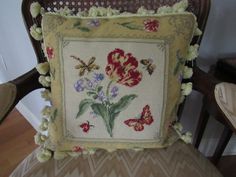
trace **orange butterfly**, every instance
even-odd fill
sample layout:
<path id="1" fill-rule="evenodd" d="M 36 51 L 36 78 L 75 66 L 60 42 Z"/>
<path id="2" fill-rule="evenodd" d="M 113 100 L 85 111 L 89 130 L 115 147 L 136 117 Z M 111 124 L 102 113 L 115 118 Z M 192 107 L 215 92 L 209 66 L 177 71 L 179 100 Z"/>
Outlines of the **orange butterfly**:
<path id="1" fill-rule="evenodd" d="M 144 125 L 147 124 L 145 125 L 150 125 L 152 124 L 154 120 L 153 121 L 153 117 L 150 110 L 150 106 L 148 105 L 146 105 L 143 109 L 142 113 L 141 114 L 140 118 L 135 118 L 129 119 L 124 121 L 125 124 L 130 127 L 133 127 L 135 131 L 143 131 L 144 129 Z"/>

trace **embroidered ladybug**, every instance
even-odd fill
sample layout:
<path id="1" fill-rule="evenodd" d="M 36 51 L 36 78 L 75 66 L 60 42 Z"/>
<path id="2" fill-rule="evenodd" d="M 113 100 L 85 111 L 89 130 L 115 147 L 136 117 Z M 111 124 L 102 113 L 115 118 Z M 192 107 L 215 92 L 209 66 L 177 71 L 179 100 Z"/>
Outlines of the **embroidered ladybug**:
<path id="1" fill-rule="evenodd" d="M 80 124 L 80 128 L 84 129 L 83 130 L 83 132 L 88 133 L 88 132 L 92 126 L 93 128 L 94 126 L 95 125 L 91 125 L 88 120 L 86 123 L 84 123 Z"/>

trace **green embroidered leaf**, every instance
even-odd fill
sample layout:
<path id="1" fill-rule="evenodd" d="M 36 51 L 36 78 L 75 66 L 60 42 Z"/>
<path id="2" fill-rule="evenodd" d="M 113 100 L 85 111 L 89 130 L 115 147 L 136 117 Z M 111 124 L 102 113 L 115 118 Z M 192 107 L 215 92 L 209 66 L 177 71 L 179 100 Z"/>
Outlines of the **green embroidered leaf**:
<path id="1" fill-rule="evenodd" d="M 185 63 L 185 59 L 181 57 L 180 56 L 180 50 L 178 50 L 176 54 L 176 57 L 178 61 L 174 69 L 174 75 L 176 75 L 179 71 L 181 67 L 181 65 L 184 65 Z"/>
<path id="2" fill-rule="evenodd" d="M 50 120 L 51 118 L 51 122 L 54 122 L 56 118 L 58 110 L 57 112 L 57 109 L 54 109 L 52 114 L 51 115 Z"/>
<path id="3" fill-rule="evenodd" d="M 76 116 L 76 118 L 80 117 L 94 102 L 92 99 L 85 99 L 81 101 L 79 105 L 79 110 Z"/>
<path id="4" fill-rule="evenodd" d="M 111 104 L 110 112 L 112 115 L 111 117 L 114 119 L 118 116 L 120 112 L 126 109 L 131 102 L 131 101 L 137 97 L 137 95 L 133 94 L 129 95 L 127 95 L 122 97 L 118 102 L 112 105 Z"/>
<path id="5" fill-rule="evenodd" d="M 107 112 L 106 108 L 103 104 L 97 103 L 95 103 L 91 105 L 92 110 L 93 108 L 94 113 L 102 117 L 106 117 L 107 116 Z"/>
<path id="6" fill-rule="evenodd" d="M 90 29 L 86 27 L 80 27 L 82 26 L 76 28 L 78 28 L 78 29 L 84 32 L 90 32 Z"/>
<path id="7" fill-rule="evenodd" d="M 98 97 L 97 93 L 96 95 L 93 96 L 93 99 L 97 99 Z"/>
<path id="8" fill-rule="evenodd" d="M 100 86 L 97 88 L 97 92 L 100 92 L 103 88 L 104 87 Z"/>
<path id="9" fill-rule="evenodd" d="M 78 28 L 81 24 L 80 20 L 79 22 L 78 20 L 74 25 L 74 27 Z"/>
<path id="10" fill-rule="evenodd" d="M 53 80 L 55 80 L 55 72 L 56 72 L 55 68 L 52 68 L 51 66 L 50 71 L 50 75 Z"/>
<path id="11" fill-rule="evenodd" d="M 141 30 L 144 29 L 140 26 L 133 24 L 133 22 L 125 22 L 123 23 L 118 23 L 118 24 L 131 30 Z"/>
<path id="12" fill-rule="evenodd" d="M 130 94 L 130 95 L 123 96 L 119 101 L 111 106 L 111 111 L 116 113 L 119 112 L 120 112 L 126 109 L 131 102 L 131 101 L 137 97 L 138 96 L 134 94 Z"/>
<path id="13" fill-rule="evenodd" d="M 97 92 L 89 91 L 87 93 L 88 96 L 95 95 L 96 93 Z"/>
<path id="14" fill-rule="evenodd" d="M 112 137 L 112 130 L 110 126 L 110 118 L 107 108 L 106 109 L 105 105 L 99 103 L 95 103 L 91 105 L 91 107 L 95 114 L 96 114 L 103 118 L 105 124 L 108 132 L 111 137 Z"/>

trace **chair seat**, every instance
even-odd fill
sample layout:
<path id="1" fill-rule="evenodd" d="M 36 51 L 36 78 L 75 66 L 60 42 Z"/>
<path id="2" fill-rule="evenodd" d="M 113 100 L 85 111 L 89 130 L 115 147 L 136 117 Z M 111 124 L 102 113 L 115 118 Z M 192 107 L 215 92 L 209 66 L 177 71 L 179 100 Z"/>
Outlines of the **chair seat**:
<path id="1" fill-rule="evenodd" d="M 215 88 L 215 98 L 218 105 L 227 118 L 233 128 L 236 129 L 236 86 L 235 84 L 227 83 L 219 83 L 221 84 L 217 84 Z"/>
<path id="2" fill-rule="evenodd" d="M 191 177 L 223 177 L 212 164 L 195 149 L 194 149 L 192 145 L 188 145 L 181 141 L 177 141 L 174 145 L 165 149 L 151 149 L 138 152 L 135 152 L 131 150 L 121 150 L 111 153 L 99 149 L 94 155 L 82 155 L 77 158 L 73 158 L 69 157 L 59 161 L 51 160 L 45 163 L 39 163 L 36 158 L 36 153 L 37 149 L 28 156 L 15 170 L 11 175 L 11 177 L 63 177 L 63 176 L 70 177 Z"/>

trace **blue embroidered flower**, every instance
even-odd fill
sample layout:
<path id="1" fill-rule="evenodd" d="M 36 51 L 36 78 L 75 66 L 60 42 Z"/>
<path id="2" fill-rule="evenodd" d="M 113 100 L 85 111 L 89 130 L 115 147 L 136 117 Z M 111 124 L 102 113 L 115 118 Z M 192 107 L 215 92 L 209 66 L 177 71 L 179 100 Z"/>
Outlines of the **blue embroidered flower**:
<path id="1" fill-rule="evenodd" d="M 119 90 L 117 86 L 115 86 L 111 89 L 110 93 L 111 91 L 111 97 L 114 98 L 118 95 L 118 90 Z"/>
<path id="2" fill-rule="evenodd" d="M 104 75 L 101 73 L 94 73 L 94 78 L 96 83 L 97 82 L 102 81 L 104 79 Z"/>
<path id="3" fill-rule="evenodd" d="M 91 27 L 96 27 L 100 26 L 100 22 L 99 19 L 93 19 L 89 21 L 88 25 Z"/>
<path id="4" fill-rule="evenodd" d="M 77 81 L 74 85 L 75 90 L 78 92 L 80 92 L 84 91 L 84 84 L 83 86 L 84 81 L 85 80 L 81 79 Z"/>
<path id="5" fill-rule="evenodd" d="M 107 100 L 107 99 L 103 91 L 101 91 L 98 93 L 98 97 L 99 101 L 102 101 L 103 102 Z"/>

